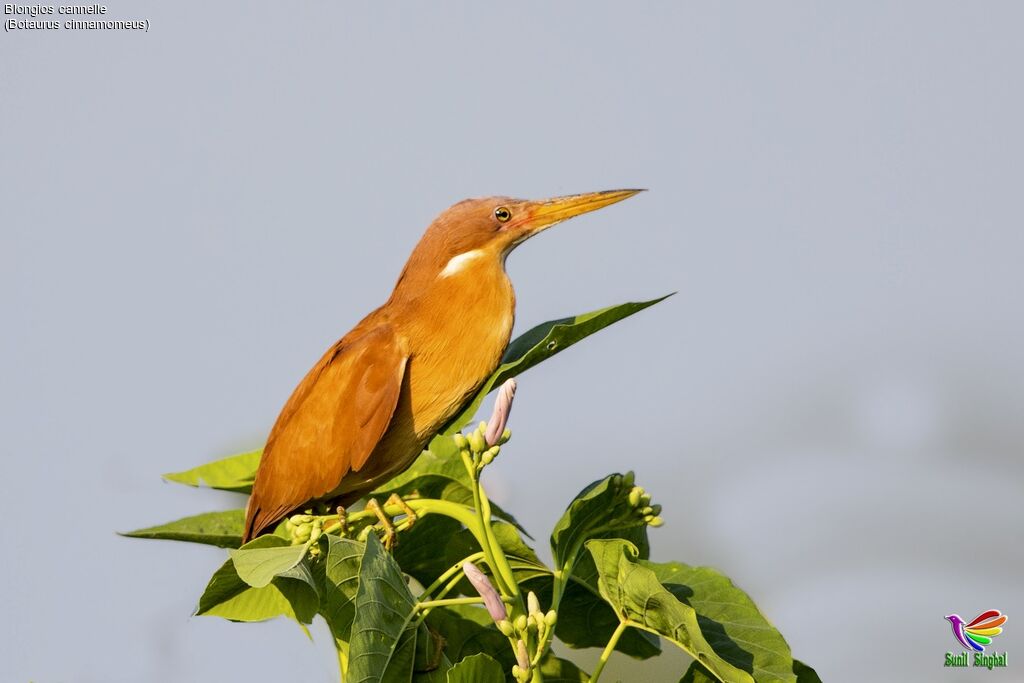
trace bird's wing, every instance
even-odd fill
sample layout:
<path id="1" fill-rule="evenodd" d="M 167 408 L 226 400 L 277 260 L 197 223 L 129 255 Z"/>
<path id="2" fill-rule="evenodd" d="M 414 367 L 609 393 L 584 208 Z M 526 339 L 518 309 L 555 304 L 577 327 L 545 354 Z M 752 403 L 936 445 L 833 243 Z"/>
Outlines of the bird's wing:
<path id="1" fill-rule="evenodd" d="M 361 469 L 387 428 L 397 405 L 408 358 L 406 347 L 388 324 L 381 324 L 354 338 L 349 335 L 332 347 L 310 371 L 292 394 L 272 430 L 263 453 L 247 510 L 246 539 L 250 539 L 291 511 L 307 502 L 325 496 L 336 488 L 347 473 Z"/>

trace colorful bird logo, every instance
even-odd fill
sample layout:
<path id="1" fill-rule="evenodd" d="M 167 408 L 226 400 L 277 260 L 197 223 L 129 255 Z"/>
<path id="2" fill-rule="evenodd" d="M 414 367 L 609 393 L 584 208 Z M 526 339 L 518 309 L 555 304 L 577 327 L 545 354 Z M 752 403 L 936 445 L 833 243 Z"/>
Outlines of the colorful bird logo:
<path id="1" fill-rule="evenodd" d="M 992 644 L 992 637 L 999 635 L 1002 631 L 1001 627 L 1007 620 L 1007 616 L 1002 614 L 997 609 L 984 612 L 968 623 L 955 614 L 944 617 L 951 623 L 954 635 L 964 648 L 978 652 L 984 652 L 984 646 Z"/>

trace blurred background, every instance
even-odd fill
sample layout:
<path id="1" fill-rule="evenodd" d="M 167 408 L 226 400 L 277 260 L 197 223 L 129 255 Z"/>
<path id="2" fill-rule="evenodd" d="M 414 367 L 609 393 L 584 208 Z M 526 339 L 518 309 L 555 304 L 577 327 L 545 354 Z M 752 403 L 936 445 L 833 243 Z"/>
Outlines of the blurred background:
<path id="1" fill-rule="evenodd" d="M 492 469 L 490 487 L 544 545 L 551 526 L 578 489 L 609 472 L 631 468 L 665 510 L 666 525 L 653 533 L 654 559 L 716 566 L 748 591 L 801 657 L 829 681 L 1021 681 L 1024 529 L 1024 322 L 1022 308 L 1023 8 L 1011 2 L 623 4 L 591 2 L 382 6 L 378 3 L 130 3 L 109 4 L 107 18 L 150 19 L 150 32 L 20 31 L 0 36 L 0 303 L 0 416 L 4 563 L 0 567 L 4 681 L 336 681 L 335 660 L 322 627 L 311 642 L 290 622 L 243 625 L 189 615 L 224 551 L 190 545 L 122 539 L 113 533 L 241 503 L 238 498 L 161 483 L 159 475 L 260 445 L 289 392 L 325 348 L 385 298 L 422 229 L 446 206 L 467 196 L 503 194 L 530 198 L 618 187 L 649 187 L 651 192 L 555 229 L 521 247 L 507 263 L 518 294 L 517 332 L 548 319 L 675 291 L 680 294 L 580 344 L 520 379 L 510 450 Z M 943 655 L 956 649 L 945 614 L 972 616 L 993 607 L 1011 616 L 996 650 L 1010 652 L 1007 671 L 944 670 Z M 675 681 L 686 659 L 676 654 L 638 667 L 616 655 L 604 676 L 610 680 Z"/>

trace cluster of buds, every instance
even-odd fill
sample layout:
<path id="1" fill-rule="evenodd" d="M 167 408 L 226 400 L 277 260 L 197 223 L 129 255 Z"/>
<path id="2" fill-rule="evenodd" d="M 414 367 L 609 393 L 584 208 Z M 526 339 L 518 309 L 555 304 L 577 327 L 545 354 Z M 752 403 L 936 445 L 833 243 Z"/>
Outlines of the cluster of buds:
<path id="1" fill-rule="evenodd" d="M 648 525 L 652 527 L 660 527 L 663 523 L 663 519 L 659 516 L 662 509 L 660 504 L 651 505 L 651 496 L 641 486 L 633 486 L 630 490 L 628 496 L 628 502 L 638 516 L 642 517 L 643 521 Z"/>
<path id="2" fill-rule="evenodd" d="M 531 641 L 540 644 L 547 642 L 557 621 L 557 614 L 555 610 L 550 610 L 546 613 L 542 612 L 539 601 L 535 593 L 531 591 L 527 596 L 527 614 L 521 614 L 511 621 L 506 620 L 497 624 L 500 631 L 511 639 L 516 638 L 516 648 L 517 662 L 512 671 L 514 677 L 517 681 L 524 682 L 530 679 L 533 664 L 529 656 L 526 642 Z"/>
<path id="3" fill-rule="evenodd" d="M 501 386 L 490 421 L 480 422 L 476 429 L 467 435 L 457 434 L 453 437 L 456 445 L 463 454 L 471 459 L 477 473 L 492 462 L 500 452 L 500 447 L 510 439 L 511 433 L 506 427 L 516 389 L 515 379 L 509 379 Z"/>
<path id="4" fill-rule="evenodd" d="M 485 607 L 501 633 L 515 643 L 514 647 L 517 663 L 511 672 L 517 681 L 524 682 L 529 680 L 533 667 L 526 642 L 547 643 L 557 620 L 557 613 L 553 610 L 543 613 L 538 599 L 534 592 L 529 592 L 527 598 L 527 614 L 521 614 L 510 620 L 506 606 L 498 592 L 487 577 L 474 563 L 467 561 L 462 564 L 463 573 L 483 599 Z"/>
<path id="5" fill-rule="evenodd" d="M 651 496 L 642 487 L 635 485 L 635 474 L 631 471 L 623 475 L 619 474 L 614 475 L 611 481 L 611 485 L 618 495 L 626 492 L 628 504 L 632 514 L 642 519 L 645 524 L 652 527 L 661 527 L 664 520 L 659 516 L 662 509 L 661 505 L 651 503 Z"/>
<path id="6" fill-rule="evenodd" d="M 285 529 L 289 534 L 292 545 L 301 545 L 306 544 L 310 546 L 311 557 L 319 554 L 319 547 L 316 542 L 322 534 L 323 518 L 308 512 L 304 514 L 293 515 L 285 521 Z"/>

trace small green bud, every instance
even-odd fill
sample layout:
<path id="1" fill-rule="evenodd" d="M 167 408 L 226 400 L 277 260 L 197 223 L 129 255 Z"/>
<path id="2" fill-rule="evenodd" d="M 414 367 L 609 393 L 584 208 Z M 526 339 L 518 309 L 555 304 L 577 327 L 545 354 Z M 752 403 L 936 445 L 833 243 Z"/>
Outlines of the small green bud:
<path id="1" fill-rule="evenodd" d="M 291 516 L 290 521 L 295 525 L 306 524 L 312 522 L 313 518 L 312 514 L 298 514 Z"/>
<path id="2" fill-rule="evenodd" d="M 629 471 L 624 475 L 623 482 L 626 487 L 633 487 L 635 483 L 635 474 L 633 471 Z"/>
<path id="3" fill-rule="evenodd" d="M 460 450 L 464 450 L 468 448 L 468 442 L 465 436 L 461 433 L 457 433 L 453 436 L 453 440 L 456 446 Z"/>
<path id="4" fill-rule="evenodd" d="M 492 463 L 496 454 L 493 449 L 489 449 L 488 451 L 484 452 L 481 458 L 481 462 L 484 466 L 488 465 Z"/>
<path id="5" fill-rule="evenodd" d="M 528 627 L 528 623 L 527 616 L 522 614 L 515 618 L 514 625 L 516 631 L 521 633 L 526 631 Z"/>
<path id="6" fill-rule="evenodd" d="M 651 495 L 644 491 L 640 497 L 640 504 L 643 506 L 649 506 L 651 502 Z"/>
<path id="7" fill-rule="evenodd" d="M 517 665 L 513 665 L 512 670 L 513 677 L 518 681 L 522 681 L 524 677 L 522 669 Z"/>
<path id="8" fill-rule="evenodd" d="M 655 504 L 651 506 L 652 511 L 651 515 L 652 514 L 655 516 L 659 515 L 662 510 L 662 506 L 659 504 Z"/>
<path id="9" fill-rule="evenodd" d="M 482 433 L 478 431 L 473 431 L 467 438 L 471 451 L 476 454 L 481 453 L 487 449 L 486 441 Z"/>
<path id="10" fill-rule="evenodd" d="M 612 477 L 610 482 L 613 488 L 617 489 L 621 488 L 624 480 L 622 474 L 616 474 L 612 476 Z"/>
<path id="11" fill-rule="evenodd" d="M 503 619 L 496 623 L 497 627 L 501 633 L 507 637 L 511 637 L 514 633 L 514 629 L 512 623 L 507 619 Z"/>
<path id="12" fill-rule="evenodd" d="M 548 611 L 544 618 L 545 624 L 549 627 L 553 627 L 557 622 L 557 612 L 553 609 Z"/>
<path id="13" fill-rule="evenodd" d="M 506 428 L 503 432 L 501 436 L 499 441 L 499 445 L 506 443 L 510 440 L 512 435 L 511 430 Z"/>
<path id="14" fill-rule="evenodd" d="M 643 489 L 639 487 L 635 486 L 629 491 L 628 498 L 628 502 L 631 507 L 636 507 L 640 504 L 640 499 L 643 493 Z"/>
<path id="15" fill-rule="evenodd" d="M 647 516 L 653 516 L 653 508 L 654 507 L 648 506 L 646 507 L 645 507 L 640 510 L 640 514 L 646 517 Z"/>
<path id="16" fill-rule="evenodd" d="M 314 526 L 311 531 L 309 541 L 314 542 L 319 539 L 322 534 L 322 528 L 319 526 Z"/>
<path id="17" fill-rule="evenodd" d="M 662 518 L 658 516 L 654 516 L 647 520 L 647 524 L 652 527 L 656 528 L 662 526 L 664 522 Z"/>

